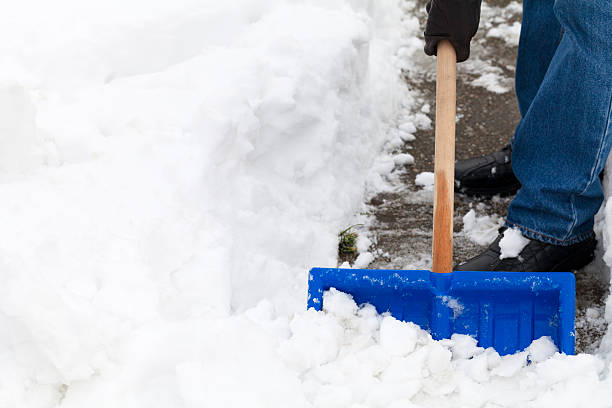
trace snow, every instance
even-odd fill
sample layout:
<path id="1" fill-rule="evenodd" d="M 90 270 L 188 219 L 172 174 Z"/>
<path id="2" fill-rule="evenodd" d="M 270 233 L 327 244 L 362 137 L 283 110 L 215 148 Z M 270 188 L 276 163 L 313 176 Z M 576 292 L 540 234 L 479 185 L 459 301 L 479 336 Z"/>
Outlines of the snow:
<path id="1" fill-rule="evenodd" d="M 610 169 L 612 169 L 612 158 L 609 157 L 606 166 L 606 170 L 604 176 L 603 185 L 606 197 L 603 205 L 596 217 L 596 230 L 598 234 L 599 246 L 599 250 L 603 260 L 608 267 L 607 272 L 606 281 L 610 281 L 610 270 L 612 267 L 612 179 L 610 176 Z M 600 351 L 608 363 L 612 362 L 612 333 L 609 329 L 601 342 Z M 608 294 L 604 315 L 609 327 L 612 322 L 612 298 Z"/>
<path id="2" fill-rule="evenodd" d="M 422 172 L 417 175 L 415 179 L 415 183 L 417 186 L 421 186 L 426 189 L 432 190 L 434 185 L 435 176 L 433 172 Z"/>
<path id="3" fill-rule="evenodd" d="M 444 296 L 443 299 L 443 303 L 447 306 L 453 310 L 454 316 L 455 318 L 463 313 L 465 307 L 457 299 L 450 297 Z"/>
<path id="4" fill-rule="evenodd" d="M 416 138 L 413 134 L 402 132 L 400 132 L 399 135 L 400 139 L 404 142 L 410 142 L 416 140 Z"/>
<path id="5" fill-rule="evenodd" d="M 409 142 L 415 140 L 415 138 L 414 134 L 417 130 L 416 126 L 411 122 L 407 122 L 402 124 L 399 126 L 399 136 L 403 142 Z"/>
<path id="6" fill-rule="evenodd" d="M 495 27 L 490 29 L 487 33 L 487 37 L 491 37 L 503 39 L 508 45 L 514 46 L 518 46 L 519 42 L 521 27 L 521 22 L 515 22 L 510 25 L 503 23 Z"/>
<path id="7" fill-rule="evenodd" d="M 432 122 L 431 120 L 426 114 L 422 113 L 416 113 L 413 118 L 413 122 L 417 129 L 426 130 L 431 130 L 432 128 Z"/>
<path id="8" fill-rule="evenodd" d="M 519 229 L 513 228 L 509 228 L 504 231 L 503 236 L 499 243 L 501 251 L 500 255 L 500 259 L 511 258 L 517 258 L 521 252 L 529 242 L 530 240 L 523 236 Z"/>
<path id="9" fill-rule="evenodd" d="M 480 77 L 472 81 L 471 84 L 475 86 L 479 86 L 484 88 L 492 92 L 497 93 L 503 93 L 508 92 L 512 89 L 505 83 L 503 76 L 496 72 L 490 72 L 481 75 Z"/>
<path id="10" fill-rule="evenodd" d="M 1 355 L 5 356 L 0 372 L 0 407 L 103 406 L 283 406 L 301 392 L 297 377 L 277 355 L 279 341 L 291 330 L 287 319 L 305 308 L 307 271 L 312 265 L 336 266 L 337 234 L 362 206 L 364 187 L 394 119 L 404 89 L 399 85 L 402 60 L 394 60 L 402 30 L 417 30 L 417 20 L 399 21 L 402 13 L 397 1 L 328 1 L 240 0 L 232 2 L 181 0 L 79 2 L 70 0 L 48 3 L 30 0 L 5 6 L 0 21 L 2 60 L 0 71 L 0 197 L 3 203 L 0 237 L 2 291 L 0 298 Z"/>
<path id="11" fill-rule="evenodd" d="M 480 354 L 485 350 L 482 348 L 477 346 L 477 341 L 473 338 L 469 336 L 457 334 L 453 334 L 449 345 L 454 359 L 456 360 L 461 359 L 470 359 L 476 355 Z"/>
<path id="12" fill-rule="evenodd" d="M 463 218 L 463 228 L 462 232 L 473 242 L 479 245 L 490 245 L 497 237 L 499 228 L 503 226 L 504 220 L 496 214 L 488 215 L 477 215 L 476 209 L 471 209 Z"/>
<path id="13" fill-rule="evenodd" d="M 473 50 L 470 59 L 458 66 L 460 76 L 468 74 L 475 79 L 470 82 L 471 85 L 481 87 L 491 92 L 503 94 L 514 90 L 514 79 L 512 73 L 516 67 L 509 65 L 501 65 L 499 59 L 499 47 L 490 47 L 484 37 L 501 38 L 512 53 L 511 47 L 515 47 L 518 43 L 518 36 L 520 29 L 520 24 L 522 8 L 522 4 L 516 1 L 512 1 L 504 6 L 496 6 L 491 2 L 483 1 L 480 23 L 478 33 L 472 43 Z"/>
<path id="14" fill-rule="evenodd" d="M 332 289 L 324 295 L 324 312 L 305 311 L 307 270 L 313 266 L 336 266 L 337 235 L 363 207 L 364 192 L 384 188 L 384 178 L 397 164 L 384 145 L 413 140 L 416 129 L 432 129 L 425 105 L 409 117 L 397 113 L 413 104 L 402 85 L 400 72 L 422 48 L 419 23 L 410 0 L 236 0 L 228 3 L 209 0 L 56 1 L 25 0 L 5 5 L 0 20 L 0 200 L 0 278 L 0 407 L 48 408 L 105 407 L 335 407 L 576 406 L 588 399 L 590 406 L 607 406 L 612 398 L 611 380 L 607 373 L 612 340 L 609 333 L 601 346 L 607 354 L 570 357 L 555 353 L 547 339 L 536 340 L 525 353 L 502 357 L 463 335 L 438 342 L 413 324 L 397 321 Z M 605 248 L 610 248 L 612 205 L 609 201 L 599 221 Z M 355 267 L 364 267 L 375 258 L 365 237 L 356 243 L 361 251 Z M 423 176 L 423 186 L 432 186 L 431 176 Z M 612 322 L 610 301 L 604 318 Z M 610 252 L 603 257 L 612 266 Z"/>
<path id="15" fill-rule="evenodd" d="M 373 244 L 372 240 L 367 236 L 367 232 L 360 232 L 356 242 L 356 246 L 358 253 L 358 255 L 353 264 L 353 268 L 365 268 L 373 262 L 376 258 L 376 254 L 370 251 Z"/>
<path id="16" fill-rule="evenodd" d="M 406 402 L 406 406 L 429 407 L 456 407 L 579 406 L 581 401 L 588 400 L 590 405 L 605 407 L 612 396 L 610 380 L 600 376 L 605 368 L 601 360 L 592 355 L 566 356 L 558 353 L 550 340 L 546 338 L 536 339 L 526 351 L 501 357 L 492 349 L 479 348 L 469 336 L 456 335 L 444 341 L 433 341 L 429 334 L 411 323 L 400 322 L 389 316 L 378 316 L 371 306 L 356 308 L 351 298 L 341 292 L 331 291 L 325 296 L 332 296 L 327 313 L 306 313 L 295 317 L 301 324 L 284 343 L 284 347 L 291 347 L 290 357 L 302 356 L 303 364 L 299 368 L 307 400 L 314 401 L 313 406 L 338 407 L 350 406 L 385 407 Z M 305 347 L 304 339 L 318 339 L 309 347 Z M 320 344 L 323 339 L 335 342 L 335 346 Z M 296 397 L 291 406 L 300 406 Z"/>
<path id="17" fill-rule="evenodd" d="M 524 351 L 523 352 L 519 352 L 512 355 L 507 355 L 502 357 L 496 367 L 492 369 L 491 374 L 495 376 L 503 377 L 507 378 L 515 376 L 520 370 L 526 366 L 527 362 L 527 358 L 528 352 Z"/>
<path id="18" fill-rule="evenodd" d="M 383 350 L 394 356 L 404 356 L 413 352 L 416 346 L 417 339 L 419 328 L 415 324 L 401 322 L 390 316 L 383 317 L 380 327 L 380 344 Z"/>
<path id="19" fill-rule="evenodd" d="M 373 243 L 371 239 L 365 234 L 364 233 L 360 233 L 360 234 L 357 238 L 356 243 L 356 247 L 359 253 L 367 252 L 370 247 L 371 247 Z"/>
<path id="20" fill-rule="evenodd" d="M 412 155 L 405 153 L 400 153 L 402 154 L 398 154 L 393 158 L 396 166 L 404 166 L 415 163 L 414 162 L 414 158 Z"/>
<path id="21" fill-rule="evenodd" d="M 332 287 L 330 290 L 324 293 L 324 305 L 323 310 L 335 317 L 341 319 L 351 319 L 358 311 L 358 307 L 355 303 L 350 295 L 341 292 Z"/>
<path id="22" fill-rule="evenodd" d="M 552 340 L 548 337 L 543 337 L 533 341 L 531 345 L 527 349 L 528 354 L 530 362 L 541 362 L 546 360 L 553 356 L 558 350 Z"/>
<path id="23" fill-rule="evenodd" d="M 353 265 L 354 268 L 365 268 L 373 262 L 375 258 L 374 254 L 370 252 L 363 252 L 358 255 Z"/>

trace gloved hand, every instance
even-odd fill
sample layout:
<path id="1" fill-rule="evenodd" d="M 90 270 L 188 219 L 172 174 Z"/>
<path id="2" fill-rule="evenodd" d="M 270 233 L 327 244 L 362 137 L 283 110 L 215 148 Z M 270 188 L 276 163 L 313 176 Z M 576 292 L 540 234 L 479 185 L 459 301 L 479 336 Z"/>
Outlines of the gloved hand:
<path id="1" fill-rule="evenodd" d="M 480 19 L 480 14 L 481 0 L 430 0 L 427 5 L 428 16 L 425 33 L 425 53 L 428 55 L 436 55 L 438 42 L 444 39 L 448 39 L 454 46 L 457 56 L 457 62 L 463 62 L 469 58 L 470 50 L 470 41 L 477 31 Z"/>

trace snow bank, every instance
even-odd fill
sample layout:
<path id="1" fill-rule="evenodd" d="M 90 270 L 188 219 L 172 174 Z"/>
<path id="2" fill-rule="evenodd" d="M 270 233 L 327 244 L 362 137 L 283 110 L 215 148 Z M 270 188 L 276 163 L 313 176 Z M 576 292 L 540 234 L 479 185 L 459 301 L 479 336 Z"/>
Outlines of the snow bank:
<path id="1" fill-rule="evenodd" d="M 287 316 L 304 308 L 308 267 L 336 264 L 337 234 L 361 205 L 365 181 L 395 116 L 401 91 L 398 63 L 393 57 L 400 45 L 401 11 L 397 1 L 341 0 L 237 0 L 232 2 L 139 0 L 86 2 L 66 0 L 51 3 L 27 0 L 5 6 L 0 21 L 0 111 L 0 223 L 0 329 L 0 354 L 0 407 L 101 406 L 192 406 L 196 404 L 223 406 L 283 406 L 301 392 L 298 380 L 281 362 L 270 357 L 288 327 L 269 333 L 241 314 Z"/>

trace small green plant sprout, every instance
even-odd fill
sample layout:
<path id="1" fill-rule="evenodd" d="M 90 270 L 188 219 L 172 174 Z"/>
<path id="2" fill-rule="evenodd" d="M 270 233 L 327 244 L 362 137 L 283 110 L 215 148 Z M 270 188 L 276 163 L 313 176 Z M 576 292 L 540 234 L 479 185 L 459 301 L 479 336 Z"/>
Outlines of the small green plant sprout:
<path id="1" fill-rule="evenodd" d="M 351 232 L 351 229 L 358 226 L 362 226 L 364 224 L 356 224 L 347 228 L 339 233 L 339 240 L 338 253 L 339 257 L 343 258 L 349 256 L 356 256 L 357 254 L 356 242 L 358 237 L 358 234 L 354 232 Z"/>

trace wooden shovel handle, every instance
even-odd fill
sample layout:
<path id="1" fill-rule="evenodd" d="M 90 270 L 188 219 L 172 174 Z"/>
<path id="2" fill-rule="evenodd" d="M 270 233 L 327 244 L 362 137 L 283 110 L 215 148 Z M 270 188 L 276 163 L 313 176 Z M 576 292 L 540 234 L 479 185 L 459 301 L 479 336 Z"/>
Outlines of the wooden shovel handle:
<path id="1" fill-rule="evenodd" d="M 455 152 L 456 93 L 456 54 L 454 48 L 448 40 L 442 40 L 437 47 L 437 75 L 436 100 L 435 151 L 435 180 L 433 234 L 433 262 L 432 271 L 438 273 L 452 273 L 453 259 L 454 172 Z"/>

